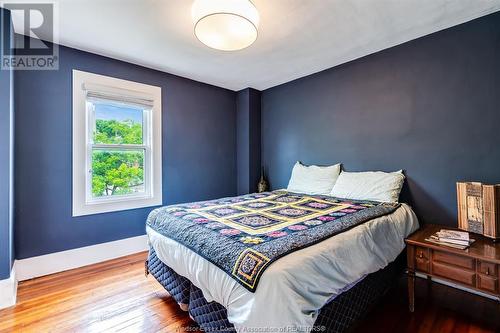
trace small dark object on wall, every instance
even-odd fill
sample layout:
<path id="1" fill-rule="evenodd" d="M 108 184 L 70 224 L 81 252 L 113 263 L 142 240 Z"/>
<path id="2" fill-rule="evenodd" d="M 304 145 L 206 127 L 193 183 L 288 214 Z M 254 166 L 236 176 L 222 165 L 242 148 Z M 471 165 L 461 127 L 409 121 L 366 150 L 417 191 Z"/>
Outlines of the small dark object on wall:
<path id="1" fill-rule="evenodd" d="M 487 185 L 477 182 L 457 182 L 457 189 L 458 213 L 458 228 L 467 231 L 481 234 L 495 240 L 500 240 L 500 185 Z"/>
<path id="2" fill-rule="evenodd" d="M 269 190 L 269 185 L 266 179 L 265 180 L 264 172 L 264 168 L 261 168 L 261 176 L 258 185 L 258 193 L 260 193 L 265 192 Z"/>

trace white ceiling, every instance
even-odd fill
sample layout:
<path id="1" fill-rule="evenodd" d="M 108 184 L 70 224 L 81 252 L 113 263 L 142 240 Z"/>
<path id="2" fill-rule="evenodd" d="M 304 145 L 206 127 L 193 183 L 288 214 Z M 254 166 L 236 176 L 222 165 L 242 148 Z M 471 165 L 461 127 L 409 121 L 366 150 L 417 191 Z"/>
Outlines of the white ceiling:
<path id="1" fill-rule="evenodd" d="M 203 82 L 235 90 L 251 87 L 261 90 L 287 82 L 425 35 L 500 10 L 500 0 L 252 0 L 260 13 L 259 37 L 253 45 L 241 51 L 227 52 L 213 50 L 200 43 L 193 34 L 193 23 L 190 16 L 192 0 L 59 0 L 59 40 L 60 44 L 138 64 Z"/>

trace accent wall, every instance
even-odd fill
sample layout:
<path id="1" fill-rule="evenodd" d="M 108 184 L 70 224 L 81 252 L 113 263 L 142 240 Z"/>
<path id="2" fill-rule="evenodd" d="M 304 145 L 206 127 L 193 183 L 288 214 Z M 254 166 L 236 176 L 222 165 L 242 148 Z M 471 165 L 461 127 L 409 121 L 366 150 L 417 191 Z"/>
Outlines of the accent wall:
<path id="1" fill-rule="evenodd" d="M 480 181 L 490 183 L 500 183 L 500 13 L 495 13 L 467 23 L 435 33 L 301 79 L 266 90 L 262 95 L 262 159 L 273 188 L 286 187 L 294 163 L 298 160 L 308 164 L 333 164 L 341 161 L 346 171 L 376 170 L 391 171 L 402 169 L 406 170 L 407 180 L 402 199 L 412 204 L 422 222 L 456 225 L 456 195 L 455 182 L 460 181 Z"/>
<path id="2" fill-rule="evenodd" d="M 72 218 L 72 70 L 76 69 L 162 87 L 163 119 L 163 205 L 235 195 L 236 191 L 236 137 L 235 120 L 236 96 L 235 92 L 113 59 L 61 46 L 59 50 L 59 71 L 15 71 L 16 128 L 15 161 L 16 172 L 15 181 L 16 256 L 21 259 L 145 234 L 145 221 L 152 208 L 138 209 Z"/>

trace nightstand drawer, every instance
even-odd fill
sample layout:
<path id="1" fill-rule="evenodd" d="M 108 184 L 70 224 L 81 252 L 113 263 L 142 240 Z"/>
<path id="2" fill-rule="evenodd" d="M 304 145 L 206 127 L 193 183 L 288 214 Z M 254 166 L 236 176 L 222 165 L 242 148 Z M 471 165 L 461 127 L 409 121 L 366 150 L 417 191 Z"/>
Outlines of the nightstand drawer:
<path id="1" fill-rule="evenodd" d="M 498 278 L 481 275 L 477 275 L 477 287 L 482 290 L 493 293 L 498 293 L 499 289 L 498 290 L 499 286 Z"/>
<path id="2" fill-rule="evenodd" d="M 415 249 L 415 265 L 417 270 L 419 271 L 428 273 L 430 271 L 429 252 L 429 248 L 417 247 Z"/>
<path id="3" fill-rule="evenodd" d="M 471 258 L 463 256 L 453 254 L 440 251 L 434 251 L 433 254 L 433 261 L 434 261 L 464 268 L 472 270 L 474 270 L 474 260 Z"/>
<path id="4" fill-rule="evenodd" d="M 436 262 L 432 262 L 432 274 L 436 276 L 462 283 L 474 287 L 475 285 L 475 274 L 473 271 L 469 271 L 458 267 L 450 266 L 452 265 L 443 264 Z"/>
<path id="5" fill-rule="evenodd" d="M 496 265 L 492 263 L 482 261 L 478 261 L 478 272 L 487 276 L 498 277 L 498 272 L 497 265 Z"/>

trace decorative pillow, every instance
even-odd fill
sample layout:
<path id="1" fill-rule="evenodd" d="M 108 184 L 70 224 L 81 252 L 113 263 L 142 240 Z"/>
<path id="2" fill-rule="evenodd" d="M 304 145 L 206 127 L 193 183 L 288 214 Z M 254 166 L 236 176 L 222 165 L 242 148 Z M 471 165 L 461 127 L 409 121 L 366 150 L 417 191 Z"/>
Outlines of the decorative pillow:
<path id="1" fill-rule="evenodd" d="M 389 173 L 383 172 L 342 172 L 339 176 L 330 194 L 332 196 L 349 199 L 368 200 L 382 202 L 386 202 L 397 203 L 404 181 L 405 177 L 401 169 L 398 171 Z"/>
<path id="2" fill-rule="evenodd" d="M 287 189 L 288 191 L 293 192 L 308 194 L 328 195 L 332 189 L 340 173 L 340 164 L 336 164 L 331 166 L 315 166 L 317 165 L 306 166 L 297 161 L 293 168 L 291 177 Z"/>

